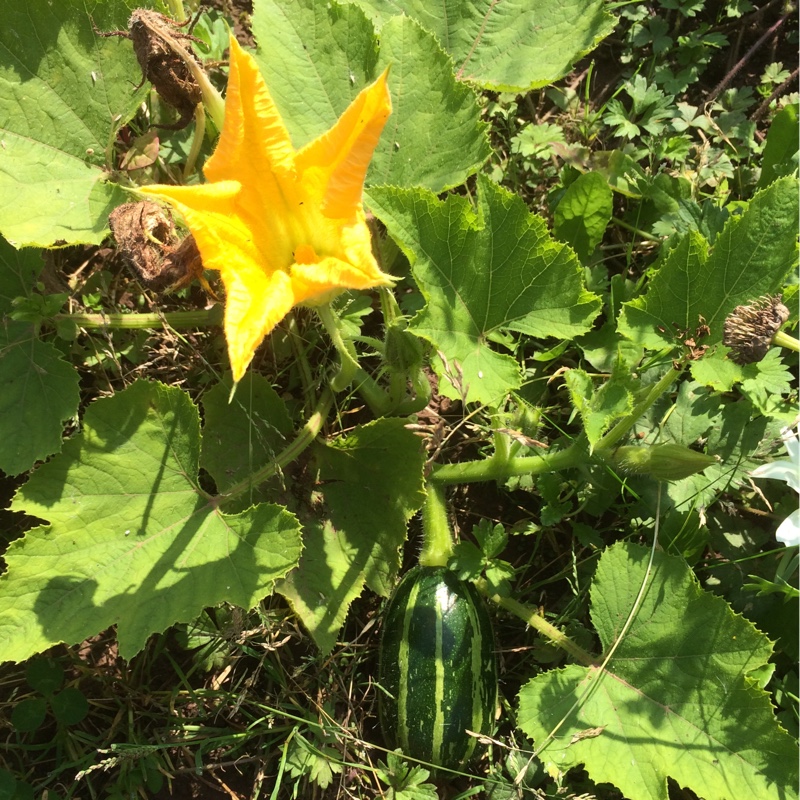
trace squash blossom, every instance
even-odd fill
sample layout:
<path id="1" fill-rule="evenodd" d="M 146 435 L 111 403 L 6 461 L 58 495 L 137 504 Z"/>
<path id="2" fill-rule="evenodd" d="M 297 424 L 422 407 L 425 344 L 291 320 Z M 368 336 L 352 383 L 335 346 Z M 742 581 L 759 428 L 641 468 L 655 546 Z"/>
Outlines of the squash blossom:
<path id="1" fill-rule="evenodd" d="M 219 142 L 204 168 L 205 183 L 193 186 L 155 185 L 139 189 L 142 194 L 168 202 L 184 219 L 195 238 L 205 268 L 219 270 L 226 292 L 224 327 L 234 382 L 240 381 L 262 340 L 296 304 L 323 305 L 344 290 L 391 285 L 392 279 L 380 270 L 371 249 L 371 238 L 362 205 L 363 184 L 368 165 L 392 107 L 384 72 L 373 84 L 362 90 L 330 130 L 300 149 L 295 149 L 275 104 L 253 58 L 231 36 L 229 81 L 225 106 L 225 119 Z"/>

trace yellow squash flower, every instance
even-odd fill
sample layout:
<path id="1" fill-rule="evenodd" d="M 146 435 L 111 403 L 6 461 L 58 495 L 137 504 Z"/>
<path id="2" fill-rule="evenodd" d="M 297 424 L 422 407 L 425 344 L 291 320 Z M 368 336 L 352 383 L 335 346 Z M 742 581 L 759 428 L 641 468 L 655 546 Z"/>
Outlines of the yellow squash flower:
<path id="1" fill-rule="evenodd" d="M 345 289 L 364 289 L 391 284 L 392 278 L 381 271 L 372 253 L 370 233 L 362 205 L 363 182 L 370 160 L 391 109 L 386 72 L 358 95 L 330 130 L 297 151 L 293 146 L 287 130 L 253 58 L 230 37 L 230 72 L 223 129 L 216 150 L 204 165 L 205 184 L 180 187 L 159 184 L 139 189 L 142 194 L 168 202 L 181 214 L 195 238 L 205 268 L 219 270 L 226 291 L 225 332 L 234 381 L 240 381 L 264 337 L 297 304 L 322 305 Z"/>

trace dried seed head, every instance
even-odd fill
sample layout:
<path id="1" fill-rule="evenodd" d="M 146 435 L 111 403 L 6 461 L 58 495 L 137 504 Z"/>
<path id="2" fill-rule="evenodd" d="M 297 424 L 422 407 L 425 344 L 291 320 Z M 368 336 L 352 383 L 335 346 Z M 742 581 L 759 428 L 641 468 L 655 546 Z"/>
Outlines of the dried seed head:
<path id="1" fill-rule="evenodd" d="M 118 245 L 119 252 L 146 285 L 157 291 L 179 288 L 188 284 L 193 278 L 202 276 L 202 262 L 193 237 L 178 240 L 171 216 L 158 205 L 149 200 L 135 203 L 126 203 L 113 210 L 109 216 L 109 224 Z"/>
<path id="2" fill-rule="evenodd" d="M 762 360 L 769 349 L 775 335 L 788 318 L 790 313 L 788 309 L 781 301 L 781 295 L 764 295 L 749 305 L 738 306 L 725 320 L 723 334 L 723 343 L 731 349 L 730 359 L 739 364 L 747 364 Z"/>

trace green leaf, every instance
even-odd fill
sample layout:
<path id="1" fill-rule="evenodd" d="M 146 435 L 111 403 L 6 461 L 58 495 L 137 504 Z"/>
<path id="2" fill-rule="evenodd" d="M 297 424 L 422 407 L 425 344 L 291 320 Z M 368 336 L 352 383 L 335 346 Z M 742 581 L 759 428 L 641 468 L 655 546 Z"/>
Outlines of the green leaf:
<path id="1" fill-rule="evenodd" d="M 45 719 L 47 711 L 47 703 L 44 697 L 29 697 L 18 701 L 13 705 L 11 713 L 11 723 L 13 728 L 19 732 L 24 733 L 32 732 L 38 729 L 43 723 Z"/>
<path id="2" fill-rule="evenodd" d="M 5 241 L 0 239 L 0 384 L 4 388 L 0 399 L 0 469 L 8 475 L 17 475 L 28 470 L 37 462 L 60 450 L 62 442 L 63 422 L 76 414 L 79 402 L 78 373 L 61 358 L 60 352 L 51 344 L 39 339 L 34 324 L 9 320 L 14 298 L 35 296 L 34 285 L 43 264 L 40 250 L 31 249 L 16 251 Z"/>
<path id="3" fill-rule="evenodd" d="M 796 797 L 796 743 L 777 723 L 769 697 L 749 676 L 767 663 L 772 651 L 771 642 L 748 621 L 734 614 L 722 599 L 703 591 L 683 560 L 656 551 L 651 575 L 646 578 L 649 550 L 621 542 L 606 551 L 599 562 L 591 593 L 593 621 L 606 652 L 612 647 L 633 607 L 641 584 L 647 579 L 647 588 L 632 623 L 604 671 L 574 665 L 535 677 L 520 691 L 519 727 L 533 739 L 547 769 L 563 772 L 582 762 L 593 781 L 614 783 L 631 800 L 667 800 L 667 776 L 708 800 L 774 800 Z"/>
<path id="4" fill-rule="evenodd" d="M 255 7 L 252 19 L 252 30 L 259 47 L 255 56 L 265 80 L 291 134 L 295 147 L 300 147 L 327 131 L 357 95 L 362 88 L 378 76 L 378 43 L 371 23 L 357 6 L 351 4 L 319 3 L 312 0 L 260 0 Z"/>
<path id="5" fill-rule="evenodd" d="M 61 665 L 52 659 L 46 658 L 35 658 L 28 663 L 25 673 L 27 683 L 36 691 L 44 695 L 51 695 L 63 685 L 65 677 L 64 671 Z"/>
<path id="6" fill-rule="evenodd" d="M 633 406 L 633 397 L 630 390 L 630 375 L 618 371 L 596 391 L 589 375 L 580 369 L 570 369 L 565 373 L 564 377 L 573 404 L 580 414 L 590 446 L 593 447 L 616 420 L 630 412 Z"/>
<path id="7" fill-rule="evenodd" d="M 578 177 L 567 189 L 554 211 L 554 233 L 555 237 L 571 246 L 581 259 L 585 261 L 602 239 L 606 228 L 612 217 L 612 192 L 605 178 L 597 172 L 589 172 Z"/>
<path id="8" fill-rule="evenodd" d="M 476 213 L 465 198 L 452 195 L 441 202 L 430 192 L 382 187 L 369 190 L 369 204 L 411 261 L 414 276 L 428 304 L 411 322 L 409 330 L 430 341 L 450 362 L 456 361 L 463 372 L 463 387 L 468 402 L 497 403 L 505 393 L 522 385 L 522 375 L 516 359 L 491 347 L 490 338 L 514 332 L 541 338 L 554 337 L 568 339 L 586 331 L 600 308 L 600 299 L 585 289 L 582 269 L 572 250 L 552 239 L 542 219 L 530 213 L 522 200 L 479 176 Z M 460 392 L 449 378 L 439 385 L 445 391 Z"/>
<path id="9" fill-rule="evenodd" d="M 379 595 L 388 595 L 400 563 L 399 550 L 406 537 L 407 522 L 423 503 L 422 480 L 424 460 L 418 440 L 401 419 L 380 419 L 316 449 L 314 461 L 320 484 L 312 497 L 313 508 L 303 515 L 304 551 L 299 567 L 276 589 L 285 596 L 323 653 L 331 650 L 352 601 L 359 596 L 365 584 Z"/>
<path id="10" fill-rule="evenodd" d="M 390 65 L 389 82 L 393 111 L 376 150 L 367 177 L 367 184 L 386 183 L 398 186 L 423 186 L 437 193 L 461 184 L 485 162 L 491 152 L 474 91 L 454 78 L 452 62 L 432 35 L 406 16 L 389 20 L 381 32 L 379 51 L 372 24 L 356 6 L 318 3 L 314 0 L 266 0 L 257 4 L 252 27 L 260 47 L 256 58 L 297 147 L 326 132 L 361 89 Z"/>
<path id="11" fill-rule="evenodd" d="M 712 344 L 721 341 L 724 321 L 736 306 L 749 303 L 763 295 L 776 293 L 796 263 L 798 227 L 798 184 L 794 178 L 783 178 L 755 195 L 741 216 L 729 218 L 710 255 L 707 242 L 699 233 L 693 231 L 683 237 L 650 281 L 645 294 L 623 305 L 619 320 L 619 331 L 644 347 L 659 348 L 674 343 L 676 328 L 692 335 L 703 317 L 711 332 L 701 343 Z"/>
<path id="12" fill-rule="evenodd" d="M 791 390 L 793 378 L 792 373 L 782 360 L 782 350 L 776 347 L 771 349 L 761 361 L 745 365 L 742 369 L 742 392 L 765 417 L 780 414 L 782 395 L 788 395 Z M 787 422 L 791 422 L 796 416 L 796 402 L 784 411 L 788 412 Z"/>
<path id="13" fill-rule="evenodd" d="M 764 416 L 782 416 L 790 423 L 796 412 L 786 403 L 791 389 L 792 374 L 782 360 L 782 352 L 780 348 L 772 348 L 761 361 L 741 366 L 726 358 L 728 349 L 724 347 L 691 364 L 692 375 L 695 380 L 720 392 L 727 392 L 737 383 L 741 383 L 741 391 Z"/>
<path id="14" fill-rule="evenodd" d="M 765 143 L 762 161 L 762 169 L 757 188 L 763 188 L 778 178 L 792 174 L 798 167 L 798 141 L 800 137 L 800 123 L 798 119 L 798 104 L 794 103 L 786 106 L 776 114 L 770 126 Z"/>
<path id="15" fill-rule="evenodd" d="M 328 788 L 332 782 L 334 773 L 340 774 L 344 766 L 339 762 L 340 752 L 333 746 L 322 744 L 310 744 L 301 735 L 297 734 L 292 739 L 289 747 L 286 763 L 289 774 L 296 778 L 307 776 L 310 781 L 317 784 L 323 790 Z"/>
<path id="16" fill-rule="evenodd" d="M 406 14 L 431 31 L 446 48 L 456 63 L 458 78 L 493 90 L 523 92 L 551 84 L 570 72 L 575 62 L 596 47 L 599 42 L 613 30 L 616 21 L 597 0 L 564 0 L 556 4 L 542 0 L 509 0 L 499 3 L 494 0 L 448 0 L 435 4 L 421 0 L 356 0 L 381 26 L 393 15 Z"/>
<path id="17" fill-rule="evenodd" d="M 387 751 L 386 763 L 379 762 L 376 773 L 380 780 L 389 787 L 386 793 L 387 800 L 436 800 L 439 796 L 435 786 L 427 781 L 430 776 L 430 772 L 419 765 L 410 765 L 402 759 L 402 754 L 398 751 Z"/>
<path id="18" fill-rule="evenodd" d="M 120 654 L 128 660 L 142 649 L 148 636 L 176 622 L 189 622 L 208 606 L 227 601 L 248 609 L 271 591 L 274 583 L 296 565 L 301 549 L 297 519 L 280 507 L 263 504 L 236 515 L 225 515 L 197 483 L 200 442 L 199 415 L 185 392 L 140 380 L 112 397 L 94 402 L 86 412 L 81 433 L 66 442 L 62 453 L 39 468 L 15 496 L 11 508 L 50 521 L 10 544 L 6 556 L 9 571 L 0 578 L 0 653 L 4 659 L 20 661 L 59 642 L 75 643 L 117 623 Z"/>
<path id="19" fill-rule="evenodd" d="M 55 718 L 59 724 L 69 726 L 79 724 L 89 713 L 89 704 L 87 698 L 77 687 L 69 686 L 51 698 L 51 707 Z"/>
<path id="20" fill-rule="evenodd" d="M 719 392 L 728 392 L 735 383 L 742 380 L 742 367 L 734 362 L 727 358 L 728 348 L 721 347 L 716 349 L 699 360 L 691 362 L 690 370 L 693 378 L 700 384 L 710 387 Z"/>
<path id="21" fill-rule="evenodd" d="M 117 38 L 100 38 L 93 32 L 92 19 L 101 30 L 125 28 L 130 11 L 137 4 L 131 0 L 60 0 L 5 3 L 0 41 L 0 231 L 16 246 L 47 246 L 56 243 L 100 243 L 107 233 L 107 213 L 126 200 L 125 192 L 106 181 L 105 154 L 116 129 L 133 115 L 149 89 L 134 90 L 142 75 L 129 41 Z"/>
<path id="22" fill-rule="evenodd" d="M 592 330 L 577 340 L 584 357 L 595 370 L 601 372 L 611 372 L 615 367 L 626 366 L 630 373 L 641 360 L 644 352 L 642 348 L 634 344 L 619 334 L 614 324 L 606 323 L 601 328 Z"/>
<path id="23" fill-rule="evenodd" d="M 233 398 L 229 401 L 233 378 L 228 372 L 223 380 L 203 395 L 204 428 L 201 455 L 201 465 L 214 479 L 218 492 L 222 493 L 268 464 L 287 443 L 286 437 L 292 432 L 292 423 L 284 403 L 264 377 L 249 370 L 239 383 Z M 254 486 L 249 496 L 244 496 L 241 501 L 246 507 L 266 497 L 267 487 Z"/>

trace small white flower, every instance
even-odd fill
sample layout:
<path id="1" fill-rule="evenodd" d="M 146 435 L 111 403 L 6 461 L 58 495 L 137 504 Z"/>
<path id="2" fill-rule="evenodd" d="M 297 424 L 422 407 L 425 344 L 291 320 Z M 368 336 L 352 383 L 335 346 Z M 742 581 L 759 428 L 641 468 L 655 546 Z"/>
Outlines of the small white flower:
<path id="1" fill-rule="evenodd" d="M 761 477 L 783 481 L 800 494 L 800 441 L 796 432 L 789 427 L 782 430 L 782 438 L 789 456 L 788 460 L 776 461 L 759 466 L 749 474 L 754 477 Z M 800 507 L 781 523 L 776 532 L 776 539 L 788 546 L 800 545 Z"/>

